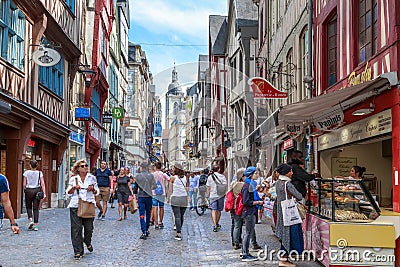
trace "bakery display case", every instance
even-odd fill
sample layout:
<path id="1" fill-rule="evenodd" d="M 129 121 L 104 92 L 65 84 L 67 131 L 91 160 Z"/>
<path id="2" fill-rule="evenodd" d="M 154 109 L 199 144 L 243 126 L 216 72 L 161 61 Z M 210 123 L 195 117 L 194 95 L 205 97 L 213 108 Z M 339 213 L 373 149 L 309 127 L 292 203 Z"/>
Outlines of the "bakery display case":
<path id="1" fill-rule="evenodd" d="M 309 203 L 310 207 L 310 212 L 334 222 L 366 222 L 374 220 L 380 215 L 380 210 L 377 203 L 373 198 L 370 192 L 363 181 L 358 179 L 334 178 L 327 178 L 323 179 L 316 179 L 314 184 L 310 185 L 310 194 L 311 194 Z"/>

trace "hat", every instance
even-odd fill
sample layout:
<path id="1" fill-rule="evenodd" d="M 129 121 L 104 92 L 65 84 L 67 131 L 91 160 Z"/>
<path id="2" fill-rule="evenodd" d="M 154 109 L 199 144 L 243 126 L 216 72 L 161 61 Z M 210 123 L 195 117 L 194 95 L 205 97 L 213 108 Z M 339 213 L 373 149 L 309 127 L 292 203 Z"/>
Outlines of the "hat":
<path id="1" fill-rule="evenodd" d="M 245 171 L 244 174 L 246 177 L 246 178 L 251 176 L 256 170 L 256 168 L 257 167 L 252 166 L 248 167 Z"/>
<path id="2" fill-rule="evenodd" d="M 279 165 L 276 169 L 276 171 L 281 175 L 285 175 L 289 173 L 292 169 L 292 167 L 290 165 L 286 164 L 283 164 Z"/>

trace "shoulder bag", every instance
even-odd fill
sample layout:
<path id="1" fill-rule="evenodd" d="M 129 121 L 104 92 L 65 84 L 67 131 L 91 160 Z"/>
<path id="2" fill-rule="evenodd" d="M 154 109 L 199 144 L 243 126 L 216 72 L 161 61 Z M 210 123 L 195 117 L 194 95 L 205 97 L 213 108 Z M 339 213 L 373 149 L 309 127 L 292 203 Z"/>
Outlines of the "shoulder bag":
<path id="1" fill-rule="evenodd" d="M 44 198 L 44 193 L 42 189 L 42 187 L 40 181 L 40 171 L 38 171 L 38 185 L 40 188 L 40 190 L 41 191 L 37 192 L 36 197 L 36 199 L 40 201 L 41 200 Z"/>
<path id="2" fill-rule="evenodd" d="M 285 182 L 285 200 L 281 201 L 281 204 L 283 219 L 284 226 L 289 226 L 302 223 L 302 220 L 300 216 L 298 208 L 297 209 L 297 204 L 294 198 L 292 196 L 289 200 L 287 190 L 287 182 Z"/>
<path id="3" fill-rule="evenodd" d="M 76 189 L 78 196 L 78 211 L 77 213 L 78 217 L 85 218 L 93 218 L 96 216 L 95 211 L 95 207 L 94 203 L 88 201 L 82 200 L 79 196 L 79 191 L 80 190 Z M 76 184 L 77 186 L 78 184 L 78 178 L 75 178 Z"/>

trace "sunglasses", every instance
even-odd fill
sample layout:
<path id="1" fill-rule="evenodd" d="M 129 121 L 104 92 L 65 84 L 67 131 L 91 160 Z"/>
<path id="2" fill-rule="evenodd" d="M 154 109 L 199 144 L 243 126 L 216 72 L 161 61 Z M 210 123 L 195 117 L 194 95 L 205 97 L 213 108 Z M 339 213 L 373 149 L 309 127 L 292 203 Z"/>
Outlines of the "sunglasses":
<path id="1" fill-rule="evenodd" d="M 83 164 L 85 165 L 80 165 L 80 167 L 85 168 L 83 167 L 88 167 L 88 164 Z"/>

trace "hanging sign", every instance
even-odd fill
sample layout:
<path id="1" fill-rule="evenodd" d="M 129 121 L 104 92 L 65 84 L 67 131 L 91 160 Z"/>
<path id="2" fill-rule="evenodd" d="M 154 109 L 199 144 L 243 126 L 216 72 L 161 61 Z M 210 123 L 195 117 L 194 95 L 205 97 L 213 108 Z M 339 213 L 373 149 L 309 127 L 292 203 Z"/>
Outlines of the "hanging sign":
<path id="1" fill-rule="evenodd" d="M 38 65 L 44 67 L 48 67 L 56 65 L 59 61 L 60 61 L 61 57 L 60 53 L 53 49 L 40 46 L 37 50 L 32 53 L 32 60 Z"/>
<path id="2" fill-rule="evenodd" d="M 105 112 L 107 113 L 103 113 L 102 118 L 102 123 L 112 123 L 112 119 L 113 117 L 111 113 Z"/>
<path id="3" fill-rule="evenodd" d="M 286 98 L 288 97 L 288 93 L 279 91 L 270 83 L 265 79 L 261 77 L 253 77 L 248 80 L 248 84 L 250 85 L 252 89 L 254 94 L 254 98 L 273 99 L 277 99 Z"/>
<path id="4" fill-rule="evenodd" d="M 114 107 L 112 110 L 112 117 L 117 118 L 115 119 L 119 119 L 123 118 L 124 114 L 124 109 L 120 107 Z"/>
<path id="5" fill-rule="evenodd" d="M 284 126 L 285 130 L 290 137 L 292 138 L 296 138 L 300 136 L 301 136 L 304 131 L 304 128 L 303 123 L 287 122 L 285 122 Z"/>
<path id="6" fill-rule="evenodd" d="M 344 115 L 342 109 L 341 110 L 340 108 L 333 111 L 331 111 L 324 113 L 314 120 L 314 125 L 320 130 L 326 130 L 334 128 L 342 123 L 344 119 Z"/>
<path id="7" fill-rule="evenodd" d="M 78 107 L 76 108 L 75 109 L 75 121 L 89 121 L 90 119 L 90 108 L 86 108 Z"/>

